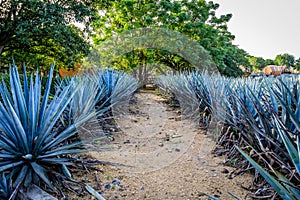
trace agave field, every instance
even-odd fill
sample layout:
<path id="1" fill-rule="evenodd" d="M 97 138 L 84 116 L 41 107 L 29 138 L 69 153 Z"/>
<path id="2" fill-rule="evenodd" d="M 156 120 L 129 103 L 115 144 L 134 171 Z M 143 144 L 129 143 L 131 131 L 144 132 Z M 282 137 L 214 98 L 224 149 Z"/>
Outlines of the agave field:
<path id="1" fill-rule="evenodd" d="M 78 136 L 78 128 L 92 118 L 100 119 L 105 115 L 111 115 L 112 105 L 125 103 L 139 87 L 138 81 L 125 73 L 108 69 L 104 70 L 95 70 L 91 73 L 63 79 L 53 77 L 53 68 L 51 68 L 46 84 L 42 84 L 42 78 L 38 73 L 28 76 L 24 66 L 23 75 L 19 74 L 17 67 L 13 66 L 10 70 L 9 81 L 2 81 L 0 88 L 1 99 L 0 104 L 0 169 L 1 173 L 0 186 L 0 199 L 14 199 L 20 188 L 27 187 L 31 184 L 35 184 L 47 190 L 51 189 L 64 197 L 61 187 L 65 181 L 73 181 L 69 168 L 75 166 L 77 157 L 71 156 L 86 151 L 84 144 L 88 142 L 102 139 L 104 136 L 82 138 Z M 218 144 L 227 155 L 229 162 L 235 161 L 240 167 L 240 172 L 251 170 L 260 175 L 255 177 L 254 183 L 261 184 L 258 190 L 261 197 L 268 198 L 299 199 L 300 193 L 300 87 L 298 77 L 266 78 L 253 79 L 247 78 L 239 79 L 227 78 L 217 74 L 195 72 L 183 72 L 179 74 L 161 76 L 155 80 L 157 85 L 166 92 L 173 95 L 183 104 L 190 97 L 196 104 L 186 106 L 193 111 L 191 116 L 207 127 L 214 136 Z M 83 188 L 97 198 L 102 199 L 101 195 L 88 185 L 83 184 Z M 210 126 L 217 127 L 211 130 Z M 264 180 L 270 185 L 267 187 Z"/>
<path id="2" fill-rule="evenodd" d="M 260 185 L 258 192 L 262 198 L 275 198 L 279 196 L 283 199 L 300 199 L 300 131 L 300 86 L 298 77 L 286 77 L 272 78 L 262 77 L 258 79 L 252 79 L 248 78 L 238 79 L 227 78 L 216 74 L 208 75 L 207 73 L 191 72 L 193 73 L 182 73 L 174 76 L 170 75 L 161 77 L 157 80 L 157 84 L 165 91 L 179 97 L 195 96 L 198 101 L 197 111 L 201 121 L 205 123 L 208 129 L 211 123 L 216 123 L 218 128 L 212 132 L 217 140 L 218 144 L 223 147 L 228 156 L 228 160 L 238 162 L 243 169 L 242 171 L 255 168 L 256 170 L 273 189 L 264 184 Z M 259 178 L 255 175 L 257 184 Z M 274 194 L 273 190 L 278 192 Z"/>
<path id="3" fill-rule="evenodd" d="M 83 140 L 78 136 L 78 127 L 94 117 L 100 117 L 109 111 L 112 105 L 122 101 L 128 97 L 137 89 L 138 85 L 137 81 L 124 73 L 110 70 L 94 70 L 92 74 L 86 74 L 82 76 L 64 79 L 57 79 L 53 82 L 53 66 L 50 70 L 46 85 L 42 85 L 42 79 L 38 72 L 34 75 L 27 76 L 25 67 L 21 76 L 19 74 L 16 66 L 10 68 L 9 80 L 9 84 L 2 81 L 0 88 L 1 101 L 0 104 L 0 164 L 1 178 L 0 185 L 0 199 L 14 199 L 20 188 L 28 186 L 33 183 L 47 189 L 51 189 L 58 192 L 64 196 L 60 188 L 64 180 L 72 180 L 72 176 L 68 168 L 69 166 L 73 166 L 76 161 L 76 159 L 70 155 L 80 153 L 85 151 L 83 144 L 89 141 L 94 140 L 101 139 L 101 137 L 94 137 Z M 88 185 L 82 187 L 99 199 L 103 198 Z"/>

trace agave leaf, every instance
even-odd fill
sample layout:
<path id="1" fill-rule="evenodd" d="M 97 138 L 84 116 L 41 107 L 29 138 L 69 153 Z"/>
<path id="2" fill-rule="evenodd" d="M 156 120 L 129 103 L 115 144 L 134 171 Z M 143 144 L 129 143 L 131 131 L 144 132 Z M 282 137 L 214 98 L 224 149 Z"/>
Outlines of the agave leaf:
<path id="1" fill-rule="evenodd" d="M 241 198 L 234 194 L 230 192 L 227 193 L 230 194 L 233 198 L 239 200 L 243 200 Z"/>
<path id="2" fill-rule="evenodd" d="M 88 192 L 99 200 L 105 200 L 105 198 L 104 198 L 96 191 L 91 187 L 87 185 L 85 187 Z"/>
<path id="3" fill-rule="evenodd" d="M 299 150 L 298 152 L 294 145 L 294 144 L 291 140 L 286 134 L 284 130 L 284 125 L 280 122 L 276 116 L 274 116 L 275 118 L 275 122 L 277 126 L 276 127 L 280 135 L 283 142 L 284 142 L 285 146 L 288 151 L 291 158 L 299 174 L 300 174 L 300 167 Z M 299 142 L 299 136 L 297 136 L 298 140 Z M 299 146 L 299 143 L 298 144 Z"/>
<path id="4" fill-rule="evenodd" d="M 288 190 L 293 194 L 294 194 L 295 197 L 299 197 L 300 195 L 300 190 L 298 189 L 297 188 L 292 182 L 280 173 L 276 171 L 275 173 L 279 180 L 283 182 L 283 184 L 287 189 Z"/>
<path id="5" fill-rule="evenodd" d="M 71 137 L 77 133 L 77 131 L 75 125 L 71 125 L 61 133 L 60 134 L 56 133 L 54 133 L 46 139 L 44 139 L 44 146 L 40 147 L 40 150 L 43 151 L 52 149 L 54 147 L 63 141 Z M 49 139 L 50 137 L 51 139 L 51 140 Z"/>
<path id="6" fill-rule="evenodd" d="M 296 189 L 296 186 L 288 179 L 282 174 L 280 172 L 276 171 L 274 171 L 275 174 L 280 181 L 285 183 L 291 186 L 291 187 L 295 187 Z"/>
<path id="7" fill-rule="evenodd" d="M 280 78 L 278 79 L 280 83 L 280 84 L 283 88 L 284 89 L 283 92 L 289 93 L 283 96 L 285 96 L 289 98 L 289 99 L 288 101 L 291 106 L 291 103 L 296 104 L 297 104 L 297 101 L 294 96 L 291 92 L 291 90 L 284 81 Z"/>
<path id="8" fill-rule="evenodd" d="M 300 137 L 298 134 L 297 137 L 297 146 L 298 154 L 298 158 L 300 158 Z M 300 174 L 299 171 L 298 169 L 298 174 Z"/>
<path id="9" fill-rule="evenodd" d="M 16 199 L 17 194 L 21 185 L 21 183 L 18 185 L 17 185 L 11 193 L 11 194 L 8 200 L 12 200 Z M 10 181 L 10 186 L 12 189 L 12 182 L 10 179 L 11 183 Z"/>
<path id="10" fill-rule="evenodd" d="M 55 150 L 48 152 L 41 156 L 38 156 L 37 159 L 42 159 L 51 157 L 55 156 L 64 155 L 71 154 L 82 153 L 87 152 L 87 150 L 79 149 L 68 149 L 64 150 L 59 150 L 61 151 Z"/>
<path id="11" fill-rule="evenodd" d="M 21 123 L 27 126 L 26 115 L 27 115 L 25 99 L 23 93 L 19 76 L 17 68 L 15 66 L 11 68 L 10 69 L 10 79 L 11 91 L 13 102 L 8 103 L 12 105 L 14 101 L 14 110 L 17 116 L 21 116 Z"/>
<path id="12" fill-rule="evenodd" d="M 50 164 L 60 164 L 67 165 L 71 165 L 74 163 L 70 161 L 72 160 L 65 158 L 55 158 L 49 157 L 51 158 L 44 158 L 40 161 L 42 162 Z"/>
<path id="13" fill-rule="evenodd" d="M 34 152 L 36 152 L 40 149 L 43 144 L 44 146 L 44 142 L 47 141 L 46 138 L 50 138 L 54 136 L 54 134 L 51 134 L 51 130 L 58 120 L 62 113 L 64 111 L 68 104 L 71 100 L 70 92 L 67 86 L 64 90 L 59 97 L 59 100 L 57 97 L 51 101 L 51 102 L 45 113 L 47 113 L 47 115 L 41 123 L 43 123 L 40 125 L 41 131 L 40 129 L 39 134 L 37 137 L 36 143 L 34 148 Z"/>
<path id="14" fill-rule="evenodd" d="M 28 142 L 30 150 L 31 152 L 32 148 L 32 146 L 34 135 L 35 137 L 35 132 L 37 121 L 36 114 L 38 113 L 38 109 L 35 107 L 40 103 L 35 102 L 36 98 L 34 92 L 35 90 L 36 92 L 36 88 L 33 87 L 33 76 L 31 75 L 30 87 L 29 92 L 29 107 L 27 108 L 28 116 L 28 122 L 29 120 L 28 129 L 29 129 L 27 133 L 28 138 Z"/>
<path id="15" fill-rule="evenodd" d="M 6 178 L 4 173 L 3 171 L 0 179 L 0 184 L 5 188 L 7 188 L 7 183 Z"/>
<path id="16" fill-rule="evenodd" d="M 90 138 L 83 140 L 71 143 L 57 148 L 47 152 L 46 154 L 36 157 L 39 159 L 50 157 L 57 154 L 59 155 L 66 151 L 71 152 L 78 151 L 77 153 L 85 152 L 87 150 L 77 149 L 73 149 L 71 148 L 77 147 L 81 145 L 89 142 L 106 138 L 107 137 L 101 136 L 103 137 L 99 136 L 101 137 L 96 137 Z"/>
<path id="17" fill-rule="evenodd" d="M 274 92 L 275 92 L 273 86 L 272 88 L 270 87 L 271 83 L 268 79 L 264 78 L 264 82 L 265 80 L 267 84 L 266 85 L 267 89 L 268 88 L 269 95 L 270 93 L 270 98 L 272 103 L 272 107 L 277 114 L 278 112 L 278 103 L 274 95 L 273 96 Z"/>
<path id="18" fill-rule="evenodd" d="M 22 123 L 19 118 L 13 107 L 10 103 L 8 103 L 7 108 L 7 114 L 2 111 L 6 109 L 0 109 L 0 115 L 4 116 L 7 121 L 10 128 L 11 129 L 5 129 L 5 125 L 4 127 L 1 123 L 0 128 L 0 129 L 7 134 L 11 134 L 16 137 L 18 144 L 25 148 L 23 153 L 28 153 L 29 151 L 29 149 L 27 145 L 28 143 L 27 137 L 24 129 Z M 1 94 L 2 96 L 3 98 L 3 94 Z M 1 107 L 1 103 L 0 105 Z"/>
<path id="19" fill-rule="evenodd" d="M 55 189 L 51 183 L 48 177 L 47 178 L 46 170 L 40 165 L 35 162 L 31 162 L 30 165 L 31 163 L 32 168 L 39 177 L 53 190 L 55 190 Z"/>
<path id="20" fill-rule="evenodd" d="M 288 105 L 288 104 L 285 103 L 279 95 L 277 95 L 278 99 L 287 112 L 288 112 L 291 119 L 293 123 L 299 132 L 300 130 L 300 124 L 299 119 L 297 119 L 296 115 L 295 115 Z"/>
<path id="21" fill-rule="evenodd" d="M 23 165 L 21 169 L 18 174 L 17 178 L 15 179 L 13 187 L 14 186 L 15 188 L 18 184 L 22 183 L 25 178 L 29 167 L 27 166 L 29 165 Z"/>
<path id="22" fill-rule="evenodd" d="M 16 156 L 14 154 L 6 153 L 0 153 L 0 158 L 3 159 L 14 159 Z"/>
<path id="23" fill-rule="evenodd" d="M 2 173 L 0 180 L 0 199 L 7 199 L 11 196 L 12 190 L 12 188 L 11 179 L 8 179 L 5 175 L 5 173 Z"/>
<path id="24" fill-rule="evenodd" d="M 10 162 L 4 165 L 1 165 L 0 168 L 0 172 L 2 172 L 10 168 L 14 168 L 19 166 L 20 165 L 24 163 L 24 161 L 20 161 L 16 162 L 10 161 Z M 0 163 L 0 164 L 4 164 L 2 163 Z"/>
<path id="25" fill-rule="evenodd" d="M 23 84 L 24 96 L 26 104 L 26 107 L 28 107 L 29 98 L 28 93 L 29 95 L 28 86 L 28 81 L 26 71 L 26 66 L 24 63 L 23 68 Z"/>
<path id="26" fill-rule="evenodd" d="M 64 163 L 63 165 L 62 163 L 62 171 L 63 173 L 66 177 L 71 179 L 72 177 L 71 173 L 70 172 Z"/>
<path id="27" fill-rule="evenodd" d="M 294 200 L 296 200 L 295 196 L 290 192 L 282 185 L 272 176 L 264 169 L 259 165 L 249 156 L 238 147 L 236 145 L 235 147 L 250 163 L 265 179 L 278 193 L 283 199 Z"/>
<path id="28" fill-rule="evenodd" d="M 18 141 L 15 140 L 10 138 L 6 138 L 4 135 L 0 134 L 0 144 L 1 148 L 5 151 L 16 155 L 20 155 L 20 151 L 19 153 L 16 146 L 16 143 L 13 143 Z M 1 118 L 0 116 L 0 120 L 1 122 Z M 4 130 L 6 130 L 5 128 Z"/>
<path id="29" fill-rule="evenodd" d="M 0 119 L 1 125 L 0 123 L 0 128 L 2 132 L 5 132 L 5 135 L 1 134 L 1 136 L 2 140 L 6 140 L 2 142 L 4 142 L 8 145 L 12 147 L 13 148 L 14 146 L 17 150 L 18 144 L 19 146 L 19 141 L 20 137 L 17 136 L 11 126 L 11 120 L 6 120 L 11 117 L 7 114 L 6 110 L 4 110 L 3 111 L 2 106 L 0 103 Z"/>
<path id="30" fill-rule="evenodd" d="M 40 129 L 40 128 L 43 123 L 41 122 L 44 122 L 45 118 L 45 114 L 46 108 L 48 104 L 50 92 L 51 85 L 52 81 L 54 67 L 53 65 L 50 69 L 50 70 L 47 81 L 44 93 L 42 102 L 39 113 L 39 119 L 38 123 L 39 127 L 38 129 Z"/>
<path id="31" fill-rule="evenodd" d="M 33 176 L 33 169 L 31 168 L 29 168 L 26 175 L 24 182 L 24 187 L 28 187 L 32 182 Z M 22 183 L 21 181 L 20 184 Z"/>
<path id="32" fill-rule="evenodd" d="M 300 190 L 296 188 L 284 183 L 284 186 L 293 194 L 294 194 L 295 197 L 299 199 L 300 195 Z"/>

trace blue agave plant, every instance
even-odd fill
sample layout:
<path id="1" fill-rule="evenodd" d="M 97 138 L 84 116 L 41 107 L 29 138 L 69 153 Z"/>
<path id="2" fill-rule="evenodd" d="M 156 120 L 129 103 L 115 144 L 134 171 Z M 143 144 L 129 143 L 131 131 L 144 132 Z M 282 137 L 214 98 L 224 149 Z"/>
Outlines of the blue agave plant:
<path id="1" fill-rule="evenodd" d="M 110 108 L 109 106 L 105 107 L 106 106 L 101 106 L 101 110 L 95 108 L 96 104 L 103 99 L 105 99 L 106 91 L 105 84 L 101 85 L 95 82 L 93 78 L 87 74 L 83 76 L 78 76 L 70 78 L 65 78 L 57 82 L 55 87 L 57 92 L 61 92 L 64 88 L 69 86 L 71 83 L 72 87 L 71 90 L 73 90 L 73 97 L 66 108 L 61 118 L 62 125 L 60 129 L 76 122 L 82 118 L 86 118 L 88 116 L 92 117 L 95 115 L 102 115 L 106 110 Z"/>
<path id="2" fill-rule="evenodd" d="M 49 173 L 53 170 L 62 171 L 69 175 L 66 165 L 72 164 L 65 155 L 76 153 L 85 151 L 80 146 L 85 141 L 80 141 L 67 144 L 63 142 L 76 134 L 76 127 L 86 119 L 82 117 L 75 123 L 71 124 L 62 131 L 56 131 L 55 127 L 58 123 L 57 122 L 74 95 L 74 86 L 70 84 L 54 94 L 50 101 L 49 96 L 53 73 L 53 67 L 51 68 L 47 82 L 42 95 L 42 87 L 41 78 L 37 72 L 35 76 L 31 75 L 28 81 L 26 74 L 26 70 L 24 66 L 24 81 L 23 88 L 16 66 L 10 68 L 10 88 L 3 81 L 0 87 L 0 94 L 1 96 L 0 109 L 0 172 L 8 172 L 8 177 L 12 178 L 14 188 L 20 184 L 27 186 L 32 182 L 36 183 L 42 181 L 52 188 L 54 188 L 49 177 Z"/>
<path id="3" fill-rule="evenodd" d="M 95 69 L 93 70 L 93 74 L 91 77 L 98 85 L 98 93 L 102 93 L 96 104 L 97 109 L 102 109 L 107 107 L 111 107 L 116 104 L 119 104 L 130 97 L 138 88 L 139 86 L 138 80 L 123 72 L 117 71 L 112 69 L 108 69 L 104 70 Z"/>
<path id="4" fill-rule="evenodd" d="M 95 70 L 93 71 L 94 75 L 94 80 L 97 84 L 98 82 L 99 90 L 100 90 L 104 87 L 105 91 L 104 89 L 105 94 L 103 98 L 99 99 L 99 100 L 97 103 L 97 108 L 100 109 L 103 107 L 106 107 L 111 106 L 111 101 L 112 93 L 116 85 L 121 74 L 115 71 L 110 69 L 105 69 L 107 70 Z"/>

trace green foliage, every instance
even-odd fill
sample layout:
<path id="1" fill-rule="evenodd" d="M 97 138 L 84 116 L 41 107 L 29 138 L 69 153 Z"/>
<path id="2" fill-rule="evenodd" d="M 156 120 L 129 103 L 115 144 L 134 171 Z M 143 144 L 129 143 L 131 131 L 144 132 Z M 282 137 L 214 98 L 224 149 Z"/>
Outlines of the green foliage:
<path id="1" fill-rule="evenodd" d="M 266 59 L 265 62 L 266 65 L 275 65 L 275 61 L 271 59 Z"/>
<path id="2" fill-rule="evenodd" d="M 227 48 L 227 52 L 223 60 L 224 63 L 226 67 L 221 72 L 221 74 L 223 74 L 227 76 L 239 77 L 243 74 L 241 70 L 236 67 L 241 65 L 244 66 L 249 66 L 250 64 L 248 59 L 247 58 L 248 54 L 245 51 L 234 46 L 230 46 Z"/>
<path id="3" fill-rule="evenodd" d="M 276 65 L 282 66 L 293 67 L 294 67 L 295 63 L 295 57 L 292 55 L 285 53 L 286 54 L 281 54 L 277 55 L 274 61 Z"/>
<path id="4" fill-rule="evenodd" d="M 260 71 L 267 65 L 265 60 L 261 57 L 249 56 L 251 57 L 247 57 L 250 65 L 251 67 L 251 71 L 258 72 L 256 71 Z"/>
<path id="5" fill-rule="evenodd" d="M 295 63 L 295 68 L 296 70 L 300 70 L 300 58 L 296 60 Z"/>
<path id="6" fill-rule="evenodd" d="M 224 15 L 217 17 L 215 12 L 219 5 L 212 2 L 207 2 L 203 0 L 196 0 L 190 1 L 186 0 L 180 1 L 168 1 L 164 0 L 159 2 L 151 0 L 140 1 L 136 0 L 132 1 L 123 0 L 121 1 L 111 1 L 110 6 L 104 8 L 98 21 L 93 24 L 97 33 L 94 38 L 94 42 L 98 44 L 109 38 L 115 33 L 120 33 L 124 31 L 147 27 L 158 27 L 176 31 L 188 36 L 192 40 L 196 41 L 209 52 L 217 66 L 222 73 L 236 76 L 240 74 L 239 70 L 237 67 L 244 62 L 242 58 L 247 54 L 231 43 L 234 37 L 227 29 L 226 23 L 230 20 L 231 14 Z M 122 60 L 126 59 L 129 61 L 124 63 L 132 64 L 133 67 L 141 63 L 135 63 L 137 59 L 146 64 L 152 61 L 168 65 L 169 67 L 182 69 L 189 68 L 191 64 L 178 55 L 174 55 L 160 49 L 156 50 L 141 49 L 123 56 Z M 184 48 L 186 44 L 182 43 L 180 48 Z"/>
<path id="7" fill-rule="evenodd" d="M 7 84 L 9 84 L 10 80 L 10 78 L 9 74 L 7 74 L 1 73 L 0 76 L 1 81 L 3 81 Z"/>
<path id="8" fill-rule="evenodd" d="M 88 53 L 89 45 L 84 38 L 84 33 L 88 33 L 88 27 L 96 12 L 95 7 L 95 0 L 81 1 L 77 0 L 69 1 L 41 1 L 32 0 L 28 1 L 6 0 L 1 2 L 0 11 L 0 66 L 10 63 L 13 56 L 17 64 L 23 64 L 24 61 L 33 68 L 40 68 L 45 71 L 55 60 L 57 67 L 73 67 L 75 62 L 79 62 L 82 57 Z M 85 30 L 81 30 L 73 25 L 75 23 L 81 23 L 86 27 Z"/>

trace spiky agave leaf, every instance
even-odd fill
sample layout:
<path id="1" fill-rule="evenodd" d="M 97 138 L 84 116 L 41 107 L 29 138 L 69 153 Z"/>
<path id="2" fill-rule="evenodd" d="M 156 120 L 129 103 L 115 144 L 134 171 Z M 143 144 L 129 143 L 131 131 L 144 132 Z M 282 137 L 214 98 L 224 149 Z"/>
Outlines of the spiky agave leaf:
<path id="1" fill-rule="evenodd" d="M 109 106 L 107 107 L 102 106 L 102 109 L 96 112 L 95 107 L 98 102 L 103 99 L 106 93 L 104 85 L 100 85 L 96 83 L 91 77 L 91 76 L 87 74 L 83 76 L 75 76 L 71 78 L 61 80 L 56 87 L 58 91 L 62 91 L 66 87 L 73 85 L 69 90 L 73 90 L 74 94 L 71 100 L 65 110 L 61 119 L 64 126 L 68 126 L 68 124 L 72 124 L 78 121 L 82 118 L 87 118 L 85 117 L 91 118 L 95 115 L 100 115 L 105 112 L 105 109 L 109 109 Z"/>
<path id="2" fill-rule="evenodd" d="M 127 100 L 137 89 L 139 85 L 137 80 L 134 78 L 123 72 L 110 69 L 103 70 L 101 69 L 93 69 L 91 75 L 90 73 L 90 77 L 94 80 L 94 82 L 98 84 L 98 88 L 99 92 L 98 93 L 102 92 L 101 97 L 99 98 L 97 103 L 96 106 L 98 110 L 101 110 L 106 107 L 111 107 L 116 104 L 121 104 L 123 100 Z"/>
<path id="3" fill-rule="evenodd" d="M 294 136 L 293 133 L 289 131 L 286 127 L 280 120 L 277 114 L 273 112 L 273 117 L 276 127 L 277 130 L 289 154 L 290 158 L 292 161 L 299 175 L 300 175 L 300 139 L 298 134 L 300 130 L 300 129 L 297 128 L 297 132 Z M 289 110 L 288 113 L 291 115 L 290 118 L 293 123 L 299 123 L 300 119 L 295 116 L 289 107 L 290 106 L 283 102 L 282 103 L 285 108 Z M 297 127 L 297 124 L 294 125 Z"/>
<path id="4" fill-rule="evenodd" d="M 2 172 L 2 174 L 0 178 L 0 199 L 3 200 L 11 199 L 11 198 L 13 195 L 12 180 L 5 176 L 4 172 Z"/>
<path id="5" fill-rule="evenodd" d="M 92 73 L 92 77 L 99 87 L 99 89 L 105 87 L 105 97 L 101 99 L 98 103 L 98 106 L 109 105 L 111 104 L 111 96 L 114 88 L 116 84 L 121 76 L 121 74 L 111 69 L 101 70 L 103 69 L 93 69 Z"/>
<path id="6" fill-rule="evenodd" d="M 297 198 L 297 196 L 293 196 L 295 195 L 290 191 L 289 191 L 277 180 L 264 169 L 249 156 L 243 151 L 238 147 L 236 146 L 237 149 L 250 163 L 265 179 L 278 193 L 283 199 L 294 200 L 298 199 Z"/>
<path id="7" fill-rule="evenodd" d="M 119 77 L 117 81 L 112 89 L 111 96 L 111 102 L 113 105 L 118 104 L 120 105 L 121 104 L 127 101 L 136 90 L 138 89 L 139 85 L 138 80 L 135 78 L 131 76 L 124 73 L 119 72 Z"/>
<path id="8" fill-rule="evenodd" d="M 0 172 L 8 171 L 14 180 L 14 187 L 23 182 L 26 186 L 33 181 L 40 180 L 48 184 L 52 189 L 51 181 L 47 175 L 50 170 L 55 170 L 50 166 L 59 165 L 67 165 L 71 164 L 70 160 L 62 156 L 83 151 L 80 147 L 83 142 L 78 142 L 73 144 L 61 145 L 62 142 L 76 134 L 77 123 L 72 124 L 61 132 L 53 131 L 55 126 L 61 115 L 74 96 L 74 90 L 71 90 L 72 84 L 66 87 L 61 91 L 55 93 L 51 102 L 49 98 L 53 72 L 53 66 L 51 68 L 43 96 L 41 92 L 42 87 L 41 82 L 41 78 L 37 72 L 34 78 L 32 75 L 28 81 L 26 75 L 26 71 L 24 68 L 24 89 L 23 89 L 16 66 L 13 66 L 10 70 L 10 89 L 3 82 L 0 87 L 0 94 L 2 98 L 2 102 L 0 102 L 0 160 Z M 81 120 L 80 123 L 85 120 Z"/>

